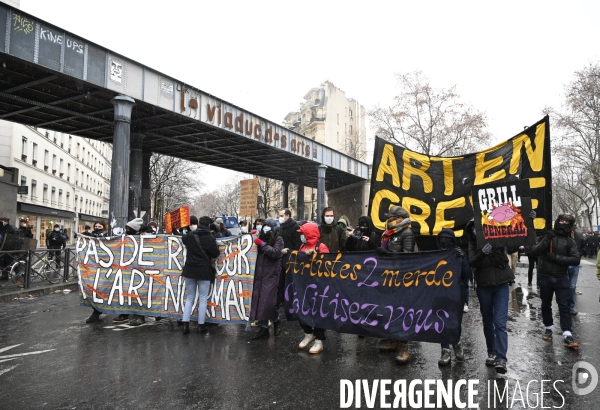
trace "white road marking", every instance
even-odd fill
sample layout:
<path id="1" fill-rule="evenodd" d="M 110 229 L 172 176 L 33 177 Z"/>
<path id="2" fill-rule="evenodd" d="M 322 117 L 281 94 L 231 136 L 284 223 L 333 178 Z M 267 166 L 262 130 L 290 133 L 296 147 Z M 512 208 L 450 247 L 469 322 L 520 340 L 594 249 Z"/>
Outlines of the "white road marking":
<path id="1" fill-rule="evenodd" d="M 8 358 L 10 359 L 6 359 L 0 360 L 0 363 L 8 361 L 15 360 L 15 358 Z"/>
<path id="2" fill-rule="evenodd" d="M 13 366 L 12 366 L 5 369 L 0 369 L 0 375 L 1 375 L 10 371 L 14 369 L 20 365 L 18 364 Z"/>
<path id="3" fill-rule="evenodd" d="M 46 350 L 30 352 L 18 354 L 8 355 L 0 356 L 0 359 L 12 358 L 16 357 L 20 357 L 30 355 L 34 355 L 52 351 L 57 349 L 48 349 L 50 350 Z"/>
<path id="4" fill-rule="evenodd" d="M 23 344 L 18 344 L 16 345 L 10 346 L 3 348 L 0 349 L 0 353 L 11 349 L 19 346 Z"/>

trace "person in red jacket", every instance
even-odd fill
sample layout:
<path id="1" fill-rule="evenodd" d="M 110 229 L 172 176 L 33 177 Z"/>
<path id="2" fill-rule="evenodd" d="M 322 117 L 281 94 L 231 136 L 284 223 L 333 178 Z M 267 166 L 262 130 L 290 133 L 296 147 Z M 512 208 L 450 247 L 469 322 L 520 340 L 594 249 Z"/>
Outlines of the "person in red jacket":
<path id="1" fill-rule="evenodd" d="M 325 244 L 319 242 L 320 236 L 319 227 L 313 223 L 306 223 L 297 231 L 301 233 L 301 238 L 302 244 L 299 249 L 300 252 L 304 252 L 310 254 L 314 252 L 325 253 L 329 253 L 329 250 Z M 310 349 L 308 353 L 317 354 L 323 351 L 323 341 L 326 339 L 325 334 L 325 329 L 319 328 L 313 328 L 299 321 L 300 325 L 305 333 L 303 340 L 299 343 L 299 349 L 304 349 L 314 341 L 313 345 Z"/>

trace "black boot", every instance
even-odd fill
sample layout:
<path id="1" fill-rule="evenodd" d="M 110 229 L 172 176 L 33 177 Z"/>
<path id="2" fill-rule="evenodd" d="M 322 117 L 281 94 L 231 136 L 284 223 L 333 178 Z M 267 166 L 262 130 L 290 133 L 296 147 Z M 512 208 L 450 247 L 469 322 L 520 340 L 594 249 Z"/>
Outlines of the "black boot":
<path id="1" fill-rule="evenodd" d="M 183 328 L 182 333 L 185 335 L 190 333 L 189 322 L 182 322 L 183 324 Z"/>
<path id="2" fill-rule="evenodd" d="M 94 310 L 90 317 L 89 316 L 86 320 L 86 323 L 92 323 L 97 322 L 101 320 L 100 317 L 101 313 L 98 311 Z"/>
<path id="3" fill-rule="evenodd" d="M 277 320 L 279 321 L 273 322 L 274 337 L 275 336 L 279 336 L 281 332 L 281 320 Z"/>
<path id="4" fill-rule="evenodd" d="M 264 327 L 261 326 L 259 330 L 252 336 L 252 339 L 255 340 L 265 338 L 269 338 L 269 332 L 268 328 Z"/>
<path id="5" fill-rule="evenodd" d="M 207 328 L 206 324 L 199 324 L 197 328 L 197 333 L 202 334 L 208 332 L 208 328 Z"/>

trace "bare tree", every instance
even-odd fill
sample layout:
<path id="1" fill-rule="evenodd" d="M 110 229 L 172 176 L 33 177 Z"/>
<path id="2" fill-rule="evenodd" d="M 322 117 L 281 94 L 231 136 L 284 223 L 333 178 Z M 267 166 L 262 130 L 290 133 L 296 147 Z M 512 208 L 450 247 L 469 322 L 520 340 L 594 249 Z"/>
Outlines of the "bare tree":
<path id="1" fill-rule="evenodd" d="M 346 133 L 345 141 L 345 145 L 343 151 L 347 155 L 355 158 L 360 161 L 365 161 L 367 154 L 367 141 L 366 136 L 363 132 L 356 131 Z"/>
<path id="2" fill-rule="evenodd" d="M 545 107 L 544 112 L 550 114 L 555 123 L 556 138 L 553 137 L 554 151 L 559 153 L 568 158 L 568 167 L 576 166 L 587 171 L 591 177 L 596 191 L 594 198 L 600 190 L 600 63 L 593 63 L 579 71 L 575 71 L 573 81 L 565 87 L 565 98 L 560 111 L 551 107 Z"/>
<path id="3" fill-rule="evenodd" d="M 390 107 L 382 107 L 378 106 L 367 112 L 371 119 L 371 125 L 377 135 L 384 139 L 409 149 L 431 156 L 457 156 L 474 151 L 490 139 L 490 134 L 486 131 L 487 121 L 485 113 L 477 110 L 460 101 L 455 85 L 447 89 L 436 89 L 431 86 L 428 79 L 419 71 L 396 75 L 400 91 L 395 98 L 395 104 Z"/>
<path id="4" fill-rule="evenodd" d="M 553 199 L 554 207 L 553 212 L 556 216 L 561 213 L 569 213 L 575 216 L 580 226 L 584 226 L 593 227 L 592 218 L 598 203 L 598 195 L 591 174 L 586 170 L 576 166 L 570 166 L 558 165 L 553 168 Z M 582 221 L 583 217 L 586 221 Z"/>
<path id="5" fill-rule="evenodd" d="M 281 194 L 282 190 L 280 181 L 268 178 L 260 177 L 258 186 L 259 190 L 259 195 L 262 196 L 262 206 L 259 210 L 259 213 L 265 218 L 269 217 L 269 213 L 278 210 L 281 206 Z"/>
<path id="6" fill-rule="evenodd" d="M 228 215 L 238 217 L 239 213 L 240 190 L 238 178 L 232 178 L 228 183 L 217 189 L 208 193 L 204 193 L 196 197 L 192 203 L 190 210 L 192 214 L 199 216 Z"/>
<path id="7" fill-rule="evenodd" d="M 165 155 L 153 154 L 150 161 L 151 198 L 153 206 L 152 217 L 160 220 L 166 212 L 170 211 L 179 207 L 190 204 L 200 186 L 196 177 L 202 166 L 201 164 L 183 160 Z"/>

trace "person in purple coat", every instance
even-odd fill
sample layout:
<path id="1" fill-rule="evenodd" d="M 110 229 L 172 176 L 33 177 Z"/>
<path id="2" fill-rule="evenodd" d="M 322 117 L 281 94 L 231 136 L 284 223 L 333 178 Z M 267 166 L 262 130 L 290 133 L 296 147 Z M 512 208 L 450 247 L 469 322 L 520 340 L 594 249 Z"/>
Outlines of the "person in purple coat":
<path id="1" fill-rule="evenodd" d="M 251 306 L 250 321 L 260 321 L 260 328 L 251 338 L 256 339 L 269 338 L 269 320 L 273 322 L 274 332 L 276 336 L 280 334 L 280 322 L 277 307 L 277 294 L 284 244 L 283 238 L 274 231 L 277 225 L 275 219 L 269 218 L 264 221 L 260 231 L 257 232 L 259 236 L 253 240 L 258 247 L 258 252 L 255 269 L 253 290 Z"/>

